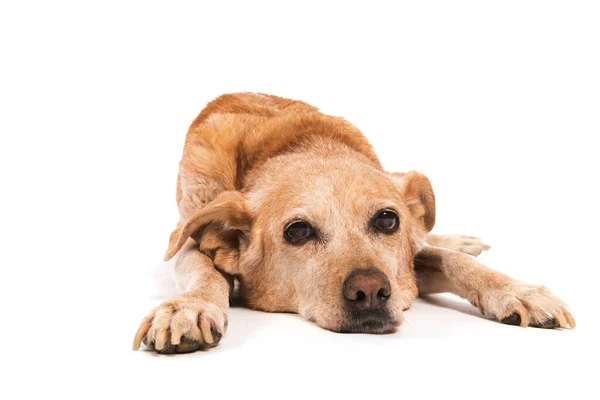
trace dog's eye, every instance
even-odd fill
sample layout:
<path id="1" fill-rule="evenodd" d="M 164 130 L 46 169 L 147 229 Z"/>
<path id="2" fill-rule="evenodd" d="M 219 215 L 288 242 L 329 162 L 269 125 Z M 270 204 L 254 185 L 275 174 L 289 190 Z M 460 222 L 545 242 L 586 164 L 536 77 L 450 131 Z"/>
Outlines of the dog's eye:
<path id="1" fill-rule="evenodd" d="M 399 225 L 399 219 L 398 215 L 394 212 L 390 210 L 384 210 L 377 213 L 374 217 L 371 222 L 372 227 L 376 230 L 383 233 L 389 234 L 393 233 L 398 229 Z"/>
<path id="2" fill-rule="evenodd" d="M 296 221 L 290 225 L 286 228 L 284 236 L 287 241 L 293 244 L 301 244 L 308 239 L 314 236 L 313 228 L 307 222 L 301 221 Z"/>

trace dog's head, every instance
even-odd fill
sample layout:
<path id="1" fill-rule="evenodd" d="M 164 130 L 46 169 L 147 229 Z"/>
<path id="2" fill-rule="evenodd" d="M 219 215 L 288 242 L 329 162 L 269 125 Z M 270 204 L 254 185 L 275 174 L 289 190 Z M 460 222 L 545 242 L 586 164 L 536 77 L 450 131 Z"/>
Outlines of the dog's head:
<path id="1" fill-rule="evenodd" d="M 173 232 L 167 256 L 172 257 L 189 237 L 195 238 L 203 252 L 211 257 L 218 268 L 239 278 L 242 297 L 251 307 L 268 311 L 297 312 L 321 326 L 334 331 L 380 333 L 393 331 L 401 323 L 403 310 L 409 307 L 418 293 L 413 268 L 413 258 L 423 237 L 433 226 L 435 218 L 435 202 L 429 180 L 419 173 L 388 174 L 369 164 L 334 156 L 327 159 L 314 159 L 289 155 L 270 159 L 257 176 L 251 176 L 247 192 L 224 192 Z"/>

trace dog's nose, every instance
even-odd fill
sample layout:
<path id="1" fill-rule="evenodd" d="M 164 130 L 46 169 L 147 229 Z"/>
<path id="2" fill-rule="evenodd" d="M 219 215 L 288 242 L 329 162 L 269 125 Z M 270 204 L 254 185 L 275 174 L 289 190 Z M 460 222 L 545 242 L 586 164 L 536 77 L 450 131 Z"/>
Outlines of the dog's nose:
<path id="1" fill-rule="evenodd" d="M 386 275 L 377 269 L 372 268 L 370 269 L 356 269 L 345 279 L 343 286 L 343 295 L 351 307 L 360 310 L 374 310 L 383 306 L 391 294 L 391 288 L 389 280 Z"/>

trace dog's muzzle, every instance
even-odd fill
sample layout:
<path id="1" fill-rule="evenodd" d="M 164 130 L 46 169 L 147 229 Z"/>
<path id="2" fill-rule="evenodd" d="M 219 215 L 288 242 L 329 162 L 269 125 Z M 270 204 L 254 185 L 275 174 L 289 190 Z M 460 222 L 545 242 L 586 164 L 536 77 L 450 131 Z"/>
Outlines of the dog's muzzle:
<path id="1" fill-rule="evenodd" d="M 391 287 L 390 282 L 386 275 L 378 269 L 372 268 L 365 269 L 354 269 L 344 281 L 342 290 L 346 305 L 347 313 L 347 321 L 340 331 L 345 332 L 382 333 L 394 331 L 396 325 L 394 320 L 387 309 L 387 301 L 391 295 Z"/>

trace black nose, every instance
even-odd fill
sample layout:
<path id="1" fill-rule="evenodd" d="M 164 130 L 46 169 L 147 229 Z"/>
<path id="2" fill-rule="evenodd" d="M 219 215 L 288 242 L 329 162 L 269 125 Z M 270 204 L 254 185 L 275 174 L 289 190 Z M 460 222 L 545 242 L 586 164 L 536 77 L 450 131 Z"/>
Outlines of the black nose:
<path id="1" fill-rule="evenodd" d="M 343 294 L 349 305 L 353 308 L 360 310 L 374 310 L 383 306 L 391 294 L 391 288 L 389 280 L 386 275 L 377 269 L 372 268 L 370 269 L 357 269 L 351 272 L 344 282 L 343 287 Z"/>

